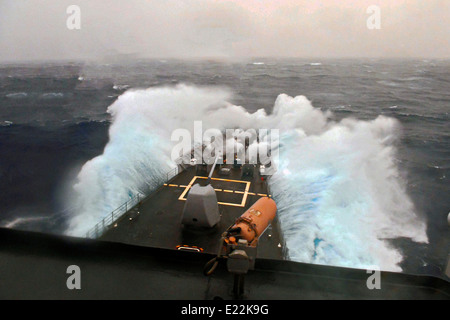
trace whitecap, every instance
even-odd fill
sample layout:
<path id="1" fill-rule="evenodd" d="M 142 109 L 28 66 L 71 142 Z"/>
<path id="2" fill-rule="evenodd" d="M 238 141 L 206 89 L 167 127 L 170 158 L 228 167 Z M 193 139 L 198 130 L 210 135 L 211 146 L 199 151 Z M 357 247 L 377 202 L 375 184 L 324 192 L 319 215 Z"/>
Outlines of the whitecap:
<path id="1" fill-rule="evenodd" d="M 22 225 L 33 222 L 49 219 L 48 217 L 32 217 L 22 218 L 18 217 L 20 218 L 15 218 L 15 219 L 11 221 L 6 223 L 4 227 L 7 228 L 15 228 Z"/>
<path id="2" fill-rule="evenodd" d="M 13 125 L 13 122 L 9 121 L 5 121 L 2 123 L 0 123 L 0 126 L 9 126 Z"/>
<path id="3" fill-rule="evenodd" d="M 122 85 L 118 84 L 120 85 L 114 85 L 113 88 L 114 90 L 121 91 L 125 90 L 129 88 L 130 88 L 130 86 L 125 84 L 126 85 Z"/>
<path id="4" fill-rule="evenodd" d="M 25 98 L 29 95 L 27 93 L 23 92 L 16 92 L 18 93 L 14 93 L 6 94 L 7 99 L 8 98 L 15 99 Z"/>
<path id="5" fill-rule="evenodd" d="M 52 92 L 50 93 L 45 93 L 40 96 L 44 99 L 59 99 L 64 97 L 64 93 L 56 92 L 58 93 Z"/>

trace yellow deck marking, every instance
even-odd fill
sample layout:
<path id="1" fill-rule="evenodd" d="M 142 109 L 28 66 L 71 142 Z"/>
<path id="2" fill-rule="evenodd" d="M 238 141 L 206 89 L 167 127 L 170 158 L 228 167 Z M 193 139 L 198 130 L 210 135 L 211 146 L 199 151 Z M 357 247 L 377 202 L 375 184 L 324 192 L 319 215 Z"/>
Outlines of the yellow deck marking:
<path id="1" fill-rule="evenodd" d="M 214 190 L 218 192 L 235 193 L 243 194 L 243 198 L 241 204 L 231 203 L 218 202 L 218 204 L 231 206 L 244 207 L 246 203 L 247 197 L 249 193 L 248 192 L 250 188 L 251 182 L 245 181 L 235 180 L 216 178 L 211 178 L 211 180 L 222 181 L 227 182 L 242 183 L 246 184 L 246 188 L 244 192 L 240 191 L 238 192 L 233 190 L 217 189 Z M 208 179 L 208 177 L 198 176 L 194 176 L 192 180 L 190 181 L 189 185 L 186 186 L 185 189 L 178 199 L 178 200 L 182 201 L 186 201 L 185 197 L 187 193 L 194 183 L 196 179 Z"/>
<path id="2" fill-rule="evenodd" d="M 217 192 L 222 192 L 240 194 L 244 195 L 246 194 L 249 196 L 253 196 L 268 197 L 272 198 L 272 195 L 268 195 L 266 194 L 249 192 L 236 190 L 215 189 L 214 189 Z M 187 188 L 188 190 L 193 186 L 185 185 L 165 184 L 164 184 L 164 186 L 172 187 Z M 231 205 L 232 204 L 226 203 L 220 203 L 223 204 L 227 204 Z M 187 200 L 183 198 L 178 200 Z M 243 204 L 241 203 L 239 206 L 240 206 Z"/>
<path id="3" fill-rule="evenodd" d="M 191 188 L 197 177 L 198 176 L 194 176 L 193 178 L 183 192 L 179 198 L 179 200 L 185 199 L 184 198 L 184 197 L 189 190 Z"/>
<path id="4" fill-rule="evenodd" d="M 247 200 L 249 188 L 250 188 L 250 183 L 248 183 L 246 187 L 245 191 L 241 205 L 241 207 L 244 207 Z"/>
<path id="5" fill-rule="evenodd" d="M 228 203 L 222 202 L 218 202 L 218 204 L 223 205 L 230 206 L 241 207 L 245 207 L 241 205 L 242 204 Z M 188 199 L 178 199 L 181 201 L 185 201 Z"/>
<path id="6" fill-rule="evenodd" d="M 218 178 L 210 178 L 213 180 L 229 182 L 233 182 L 240 183 L 249 184 L 251 183 L 247 181 L 235 180 L 226 179 Z M 208 177 L 198 176 L 196 176 L 196 178 L 203 179 L 208 179 Z"/>

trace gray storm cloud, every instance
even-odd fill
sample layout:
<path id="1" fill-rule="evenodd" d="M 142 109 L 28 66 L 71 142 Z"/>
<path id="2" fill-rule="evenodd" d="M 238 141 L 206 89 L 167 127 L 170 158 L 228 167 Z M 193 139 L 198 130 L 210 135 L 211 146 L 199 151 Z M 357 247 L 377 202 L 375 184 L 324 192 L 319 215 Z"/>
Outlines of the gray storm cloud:
<path id="1" fill-rule="evenodd" d="M 344 0 L 340 1 L 330 0 L 287 0 L 283 1 L 261 0 L 236 1 L 188 0 L 157 0 L 153 1 L 135 0 L 52 0 L 0 0 L 0 61 L 74 59 L 97 59 L 116 54 L 133 54 L 141 57 L 158 58 L 203 58 L 207 57 L 236 58 L 269 56 L 282 57 L 405 57 L 450 58 L 449 34 L 450 2 L 446 0 L 372 0 Z M 74 4 L 81 8 L 81 30 L 70 30 L 66 27 L 67 7 Z M 365 11 L 369 5 L 378 5 L 381 10 L 381 30 L 368 30 L 366 22 L 370 15 Z"/>

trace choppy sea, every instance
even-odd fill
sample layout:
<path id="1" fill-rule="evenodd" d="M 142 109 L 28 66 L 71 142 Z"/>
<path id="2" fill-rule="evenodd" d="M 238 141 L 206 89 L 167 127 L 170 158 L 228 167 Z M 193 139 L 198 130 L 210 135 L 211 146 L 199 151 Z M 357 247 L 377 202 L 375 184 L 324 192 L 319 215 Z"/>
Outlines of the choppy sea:
<path id="1" fill-rule="evenodd" d="M 171 166 L 167 153 L 170 148 L 170 131 L 180 127 L 191 127 L 194 120 L 201 120 L 211 126 L 236 127 L 273 127 L 281 130 L 280 159 L 279 169 L 270 182 L 279 209 L 278 213 L 292 260 L 314 263 L 361 268 L 373 264 L 392 271 L 443 276 L 450 247 L 450 237 L 447 216 L 450 211 L 450 60 L 340 60 L 256 59 L 244 62 L 141 60 L 131 62 L 97 63 L 66 62 L 0 65 L 0 226 L 42 232 L 80 236 L 134 192 L 153 186 L 150 182 Z"/>

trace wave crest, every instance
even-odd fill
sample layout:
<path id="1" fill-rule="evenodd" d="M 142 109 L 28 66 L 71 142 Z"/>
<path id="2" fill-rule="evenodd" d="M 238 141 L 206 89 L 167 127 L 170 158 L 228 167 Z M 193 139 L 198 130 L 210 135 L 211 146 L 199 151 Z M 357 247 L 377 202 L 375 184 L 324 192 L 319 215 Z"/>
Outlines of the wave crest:
<path id="1" fill-rule="evenodd" d="M 415 213 L 413 204 L 407 195 L 405 186 L 396 166 L 394 141 L 398 134 L 399 125 L 396 120 L 382 116 L 372 121 L 345 119 L 337 123 L 330 120 L 331 112 L 318 110 L 305 96 L 291 97 L 283 93 L 276 99 L 273 112 L 268 114 L 262 109 L 252 113 L 230 103 L 232 95 L 227 89 L 179 85 L 172 87 L 151 88 L 146 90 L 130 90 L 121 95 L 107 110 L 114 117 L 109 133 L 110 139 L 103 153 L 83 166 L 75 186 L 77 211 L 73 216 L 68 233 L 74 235 L 82 235 L 106 215 L 128 199 L 131 194 L 155 188 L 169 169 L 175 166 L 169 158 L 173 144 L 169 139 L 174 129 L 183 128 L 193 131 L 194 121 L 203 121 L 203 128 L 280 129 L 279 169 L 269 182 L 279 209 L 278 213 L 291 259 L 298 261 L 361 268 L 377 265 L 386 270 L 400 271 L 401 254 L 384 239 L 408 237 L 418 242 L 427 242 L 426 225 Z"/>

